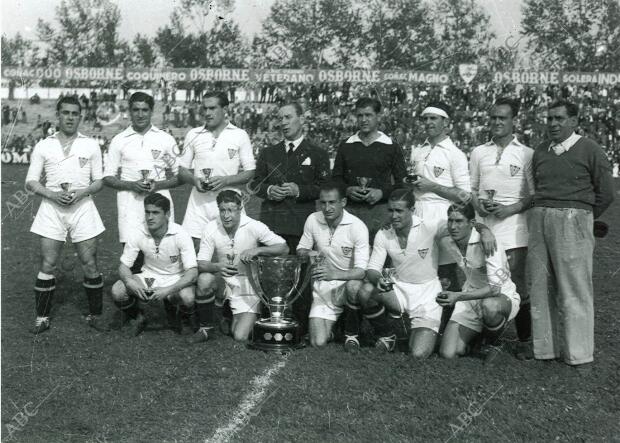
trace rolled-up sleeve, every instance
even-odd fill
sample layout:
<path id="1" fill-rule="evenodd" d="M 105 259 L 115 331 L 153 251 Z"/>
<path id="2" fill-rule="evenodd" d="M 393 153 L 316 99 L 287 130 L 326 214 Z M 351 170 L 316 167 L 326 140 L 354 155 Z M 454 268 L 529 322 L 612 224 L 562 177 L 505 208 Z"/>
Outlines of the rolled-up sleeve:
<path id="1" fill-rule="evenodd" d="M 213 257 L 215 250 L 215 242 L 211 230 L 207 229 L 206 228 L 202 236 L 198 254 L 197 256 L 197 260 L 202 261 L 211 261 Z"/>
<path id="2" fill-rule="evenodd" d="M 182 149 L 181 154 L 178 158 L 178 165 L 187 169 L 191 169 L 194 156 L 194 142 L 198 134 L 194 131 L 189 131 L 184 140 Z"/>
<path id="3" fill-rule="evenodd" d="M 192 239 L 190 235 L 185 232 L 177 234 L 177 246 L 180 252 L 183 264 L 184 271 L 192 268 L 197 267 L 197 259 Z"/>
<path id="4" fill-rule="evenodd" d="M 139 244 L 139 238 L 136 236 L 132 236 L 127 242 L 124 247 L 122 255 L 120 259 L 121 263 L 130 268 L 132 267 L 140 251 Z"/>
<path id="5" fill-rule="evenodd" d="M 34 181 L 40 181 L 43 172 L 44 166 L 44 158 L 42 154 L 42 141 L 35 145 L 30 158 L 30 163 L 25 182 Z"/>
<path id="6" fill-rule="evenodd" d="M 243 133 L 240 137 L 240 144 L 239 153 L 240 161 L 244 171 L 256 170 L 256 164 L 250 139 L 248 135 L 245 131 L 240 131 Z"/>
<path id="7" fill-rule="evenodd" d="M 369 270 L 373 270 L 381 272 L 385 263 L 387 257 L 386 240 L 385 236 L 383 231 L 379 231 L 376 235 L 374 241 L 373 248 L 367 268 Z"/>
<path id="8" fill-rule="evenodd" d="M 469 167 L 466 155 L 461 151 L 457 149 L 451 152 L 452 156 L 451 160 L 452 166 L 451 170 L 454 186 L 464 191 L 471 192 L 471 187 L 469 171 Z"/>
<path id="9" fill-rule="evenodd" d="M 103 173 L 102 156 L 101 151 L 97 143 L 93 142 L 93 153 L 91 157 L 91 176 L 92 180 L 101 180 L 103 177 Z"/>
<path id="10" fill-rule="evenodd" d="M 369 259 L 369 233 L 367 227 L 362 223 L 355 223 L 353 231 L 354 235 L 354 268 L 365 269 L 367 268 Z"/>
<path id="11" fill-rule="evenodd" d="M 112 139 L 108 152 L 107 161 L 105 165 L 104 176 L 116 176 L 120 167 L 121 159 L 121 143 L 118 135 Z"/>
<path id="12" fill-rule="evenodd" d="M 304 228 L 302 236 L 297 246 L 297 250 L 302 249 L 307 249 L 312 250 L 314 245 L 314 240 L 312 232 L 313 230 L 313 220 L 314 216 L 312 215 L 307 218 L 307 219 L 304 225 Z"/>

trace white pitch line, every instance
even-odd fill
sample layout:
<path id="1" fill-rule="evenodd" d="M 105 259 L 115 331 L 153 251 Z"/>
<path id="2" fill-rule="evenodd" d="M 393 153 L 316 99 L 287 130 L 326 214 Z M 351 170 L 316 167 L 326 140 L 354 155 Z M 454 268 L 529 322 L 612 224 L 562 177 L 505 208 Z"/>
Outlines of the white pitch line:
<path id="1" fill-rule="evenodd" d="M 235 434 L 239 432 L 247 425 L 251 418 L 259 414 L 261 408 L 265 401 L 277 391 L 274 391 L 266 396 L 268 387 L 271 383 L 273 378 L 286 364 L 287 357 L 277 362 L 262 374 L 255 377 L 251 382 L 252 388 L 245 396 L 238 407 L 235 413 L 226 425 L 218 428 L 211 437 L 204 441 L 207 443 L 227 443 Z"/>

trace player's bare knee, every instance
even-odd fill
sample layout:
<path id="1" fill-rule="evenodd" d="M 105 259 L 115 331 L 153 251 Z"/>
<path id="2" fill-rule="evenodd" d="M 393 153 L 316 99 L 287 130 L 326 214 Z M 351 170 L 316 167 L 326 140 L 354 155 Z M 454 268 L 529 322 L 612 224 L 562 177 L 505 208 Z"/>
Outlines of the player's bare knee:
<path id="1" fill-rule="evenodd" d="M 99 276 L 100 275 L 98 270 L 97 267 L 96 261 L 93 256 L 93 258 L 86 261 L 82 263 L 82 269 L 85 276 L 89 278 L 95 278 Z"/>
<path id="2" fill-rule="evenodd" d="M 441 349 L 440 347 L 439 353 L 440 357 L 446 359 L 454 359 L 458 357 L 459 357 L 459 355 L 456 350 L 457 349 L 450 349 L 442 347 Z"/>
<path id="3" fill-rule="evenodd" d="M 178 304 L 179 303 L 185 306 L 190 306 L 194 305 L 195 301 L 195 291 L 193 287 L 189 287 L 181 289 L 177 295 Z"/>
<path id="4" fill-rule="evenodd" d="M 353 304 L 357 304 L 359 299 L 358 294 L 362 286 L 362 282 L 358 280 L 351 280 L 346 283 L 345 290 L 347 302 Z"/>
<path id="5" fill-rule="evenodd" d="M 327 338 L 325 337 L 318 337 L 314 336 L 316 337 L 311 337 L 311 346 L 315 348 L 324 348 L 327 344 Z"/>
<path id="6" fill-rule="evenodd" d="M 215 275 L 210 273 L 201 273 L 198 277 L 196 286 L 198 294 L 203 297 L 213 295 L 217 288 L 217 281 Z"/>
<path id="7" fill-rule="evenodd" d="M 127 300 L 128 297 L 126 288 L 124 284 L 121 280 L 118 280 L 118 281 L 114 283 L 112 287 L 110 292 L 113 300 L 118 302 Z"/>
<path id="8" fill-rule="evenodd" d="M 414 359 L 426 359 L 430 357 L 432 353 L 433 349 L 431 349 L 417 348 L 412 350 L 411 355 Z"/>
<path id="9" fill-rule="evenodd" d="M 368 282 L 364 282 L 361 286 L 357 294 L 358 299 L 361 304 L 364 304 L 368 302 L 371 298 L 375 288 L 372 284 Z"/>
<path id="10" fill-rule="evenodd" d="M 233 338 L 235 341 L 244 342 L 248 341 L 249 337 L 249 331 L 248 331 L 243 328 L 237 328 L 232 331 Z"/>
<path id="11" fill-rule="evenodd" d="M 41 266 L 40 268 L 43 273 L 51 275 L 55 275 L 57 270 L 57 266 L 56 261 L 53 260 L 47 257 L 43 257 L 41 262 Z"/>
<path id="12" fill-rule="evenodd" d="M 483 315 L 485 319 L 493 319 L 501 315 L 503 303 L 499 296 L 497 297 L 483 299 L 482 307 Z"/>

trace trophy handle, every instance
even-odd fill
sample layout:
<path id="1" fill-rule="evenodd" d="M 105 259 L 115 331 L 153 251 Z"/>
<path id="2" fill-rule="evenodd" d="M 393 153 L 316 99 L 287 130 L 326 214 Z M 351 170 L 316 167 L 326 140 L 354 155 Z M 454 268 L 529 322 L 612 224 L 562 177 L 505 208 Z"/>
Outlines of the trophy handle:
<path id="1" fill-rule="evenodd" d="M 294 296 L 289 299 L 289 303 L 292 304 L 296 299 L 302 295 L 305 289 L 309 283 L 311 278 L 312 273 L 310 268 L 311 268 L 312 263 L 308 256 L 304 261 L 307 263 L 307 267 L 304 278 L 298 288 L 299 281 L 301 272 L 301 266 L 296 269 L 295 276 L 295 284 L 291 293 L 296 292 Z"/>
<path id="2" fill-rule="evenodd" d="M 249 281 L 252 287 L 263 303 L 267 306 L 269 306 L 269 301 L 262 289 L 259 278 L 258 279 L 259 274 L 258 270 L 259 264 L 258 257 L 254 257 L 250 262 L 248 267 L 249 275 Z"/>

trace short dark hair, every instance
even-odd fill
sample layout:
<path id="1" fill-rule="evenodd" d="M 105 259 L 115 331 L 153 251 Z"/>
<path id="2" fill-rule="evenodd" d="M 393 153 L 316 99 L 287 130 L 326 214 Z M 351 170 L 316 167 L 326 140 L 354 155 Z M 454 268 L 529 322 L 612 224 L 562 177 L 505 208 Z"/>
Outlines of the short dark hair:
<path id="1" fill-rule="evenodd" d="M 362 97 L 356 101 L 354 108 L 356 110 L 368 107 L 371 107 L 376 114 L 380 113 L 381 109 L 381 102 L 375 98 L 367 97 Z"/>
<path id="2" fill-rule="evenodd" d="M 565 108 L 569 117 L 578 117 L 579 109 L 577 105 L 572 102 L 563 99 L 559 99 L 550 104 L 548 108 L 549 110 L 561 107 Z"/>
<path id="3" fill-rule="evenodd" d="M 406 203 L 409 208 L 413 207 L 415 204 L 415 197 L 413 191 L 408 189 L 400 188 L 393 191 L 390 195 L 388 201 L 402 201 Z"/>
<path id="4" fill-rule="evenodd" d="M 236 203 L 240 208 L 243 204 L 243 199 L 239 192 L 231 189 L 221 191 L 216 198 L 216 202 L 218 206 L 223 203 Z"/>
<path id="5" fill-rule="evenodd" d="M 512 115 L 513 118 L 517 116 L 519 111 L 520 105 L 519 101 L 515 99 L 508 97 L 500 97 L 495 101 L 494 106 L 499 106 L 506 105 L 510 107 Z"/>
<path id="6" fill-rule="evenodd" d="M 206 91 L 203 96 L 203 100 L 209 98 L 216 98 L 220 107 L 224 107 L 229 105 L 229 100 L 227 94 L 224 93 L 220 91 Z"/>
<path id="7" fill-rule="evenodd" d="M 302 116 L 304 112 L 302 105 L 299 102 L 295 101 L 290 101 L 292 102 L 287 102 L 280 106 L 280 109 L 286 106 L 292 106 L 295 110 L 297 116 Z"/>
<path id="8" fill-rule="evenodd" d="M 153 205 L 162 209 L 165 213 L 170 211 L 170 200 L 165 196 L 161 194 L 157 193 L 153 193 L 146 196 L 144 200 L 144 206 L 149 205 Z"/>
<path id="9" fill-rule="evenodd" d="M 147 104 L 152 111 L 154 108 L 154 100 L 152 96 L 146 93 L 137 91 L 130 96 L 128 103 L 129 105 L 130 110 L 133 104 L 134 103 L 139 102 L 143 102 Z"/>
<path id="10" fill-rule="evenodd" d="M 81 104 L 79 100 L 79 99 L 74 96 L 70 95 L 66 95 L 68 96 L 64 96 L 57 101 L 56 108 L 57 111 L 60 111 L 62 103 L 63 104 L 68 104 L 77 105 L 79 108 L 81 114 L 82 108 Z"/>
<path id="11" fill-rule="evenodd" d="M 432 101 L 425 106 L 427 107 L 431 107 L 438 108 L 444 111 L 445 111 L 449 118 L 453 117 L 452 116 L 452 110 L 450 106 L 446 103 L 442 101 Z"/>
<path id="12" fill-rule="evenodd" d="M 448 215 L 452 212 L 456 212 L 461 214 L 466 217 L 467 220 L 475 219 L 476 215 L 475 210 L 473 205 L 470 201 L 469 203 L 454 203 L 449 207 L 447 211 Z"/>
<path id="13" fill-rule="evenodd" d="M 340 199 L 341 198 L 345 198 L 346 196 L 346 191 L 345 187 L 342 183 L 338 181 L 334 181 L 330 180 L 321 184 L 319 188 L 319 192 L 327 192 L 335 190 L 338 191 Z"/>

